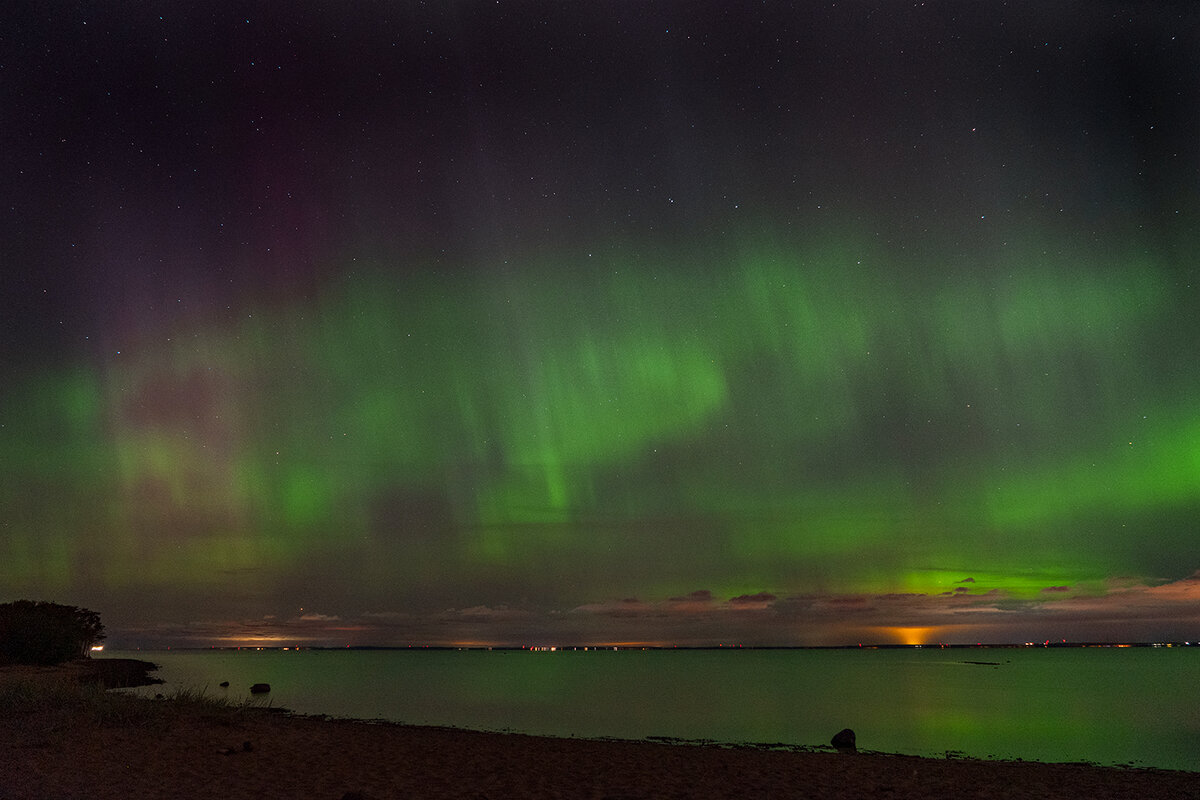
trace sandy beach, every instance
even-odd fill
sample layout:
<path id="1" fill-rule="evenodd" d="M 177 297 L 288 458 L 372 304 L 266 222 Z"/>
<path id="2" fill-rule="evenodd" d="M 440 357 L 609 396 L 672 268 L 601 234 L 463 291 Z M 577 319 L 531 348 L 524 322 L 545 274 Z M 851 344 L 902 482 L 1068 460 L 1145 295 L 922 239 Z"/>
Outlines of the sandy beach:
<path id="1" fill-rule="evenodd" d="M 802 752 L 652 742 L 569 739 L 304 717 L 261 708 L 228 708 L 215 703 L 109 697 L 78 706 L 68 693 L 61 703 L 27 702 L 10 690 L 0 725 L 0 799 L 57 798 L 368 798 L 659 798 L 1200 798 L 1200 775 L 1181 772 L 1055 764 L 923 758 L 864 753 Z M 4 670 L 0 686 L 17 680 L 25 686 L 64 681 L 62 671 Z"/>

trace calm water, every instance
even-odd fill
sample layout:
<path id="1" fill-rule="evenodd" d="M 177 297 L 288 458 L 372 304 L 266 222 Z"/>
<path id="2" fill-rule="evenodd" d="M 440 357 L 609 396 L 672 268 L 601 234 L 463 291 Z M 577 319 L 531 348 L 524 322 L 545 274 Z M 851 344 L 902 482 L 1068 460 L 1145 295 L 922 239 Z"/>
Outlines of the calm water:
<path id="1" fill-rule="evenodd" d="M 271 683 L 271 704 L 304 713 L 565 736 L 637 738 L 659 736 L 739 742 L 823 745 L 844 726 L 855 729 L 860 749 L 937 756 L 953 751 L 969 756 L 1139 765 L 1200 771 L 1200 648 L 1125 649 L 738 651 L 169 651 L 107 652 L 106 656 L 143 658 L 158 663 L 168 687 L 202 688 L 240 700 L 253 682 Z"/>

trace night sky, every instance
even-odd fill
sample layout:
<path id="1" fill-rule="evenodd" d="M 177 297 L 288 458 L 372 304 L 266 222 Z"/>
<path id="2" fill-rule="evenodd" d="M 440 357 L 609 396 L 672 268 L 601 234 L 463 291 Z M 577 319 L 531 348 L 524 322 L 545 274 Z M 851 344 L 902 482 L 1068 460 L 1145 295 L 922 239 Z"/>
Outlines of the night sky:
<path id="1" fill-rule="evenodd" d="M 1194 2 L 453 2 L 9 2 L 0 18 L 0 600 L 49 599 L 99 610 L 115 646 L 277 644 L 834 644 L 883 642 L 1200 639 L 1200 10 Z"/>

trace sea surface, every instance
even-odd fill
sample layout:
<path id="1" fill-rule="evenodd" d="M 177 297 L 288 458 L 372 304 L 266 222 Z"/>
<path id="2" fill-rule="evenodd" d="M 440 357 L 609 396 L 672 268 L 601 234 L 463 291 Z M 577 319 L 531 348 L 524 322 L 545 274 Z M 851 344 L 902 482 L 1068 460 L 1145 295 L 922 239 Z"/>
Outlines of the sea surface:
<path id="1" fill-rule="evenodd" d="M 166 686 L 136 690 L 146 694 L 186 687 L 241 701 L 253 683 L 270 683 L 269 704 L 301 713 L 561 736 L 630 738 L 662 737 L 723 742 L 822 746 L 843 727 L 856 731 L 859 749 L 937 757 L 970 757 L 1143 766 L 1200 771 L 1200 647 L 1155 648 L 816 650 L 604 650 L 543 652 L 502 650 L 107 651 L 103 656 L 139 658 L 157 663 Z"/>

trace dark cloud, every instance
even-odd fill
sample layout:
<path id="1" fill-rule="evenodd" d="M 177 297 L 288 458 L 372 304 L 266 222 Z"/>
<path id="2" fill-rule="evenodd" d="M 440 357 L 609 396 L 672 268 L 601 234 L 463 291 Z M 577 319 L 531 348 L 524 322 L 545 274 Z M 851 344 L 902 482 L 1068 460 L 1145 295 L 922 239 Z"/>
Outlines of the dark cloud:
<path id="1" fill-rule="evenodd" d="M 714 596 L 710 590 L 696 590 L 685 596 L 679 596 L 670 598 L 670 602 L 681 603 L 710 603 L 714 601 Z"/>
<path id="2" fill-rule="evenodd" d="M 761 592 L 751 595 L 741 595 L 728 599 L 730 604 L 736 606 L 754 606 L 758 607 L 772 604 L 777 600 L 776 596 L 768 592 Z"/>
<path id="3" fill-rule="evenodd" d="M 776 597 L 768 591 L 760 591 L 760 593 L 753 595 L 739 595 L 736 597 L 730 597 L 730 602 L 737 606 L 740 604 L 750 604 L 771 603 L 775 602 Z"/>

